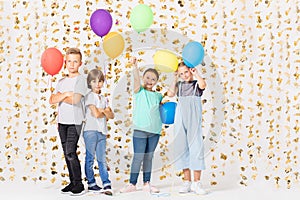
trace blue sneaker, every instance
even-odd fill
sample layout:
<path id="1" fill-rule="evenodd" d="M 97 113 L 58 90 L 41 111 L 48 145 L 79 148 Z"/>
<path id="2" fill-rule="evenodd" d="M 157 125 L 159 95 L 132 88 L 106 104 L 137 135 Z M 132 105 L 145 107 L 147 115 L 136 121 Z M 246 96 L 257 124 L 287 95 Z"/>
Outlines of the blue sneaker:
<path id="1" fill-rule="evenodd" d="M 93 185 L 95 186 L 88 187 L 88 191 L 95 192 L 100 192 L 100 191 L 102 188 L 97 185 Z"/>
<path id="2" fill-rule="evenodd" d="M 108 185 L 104 187 L 101 191 L 101 193 L 103 193 L 107 195 L 112 196 L 113 195 L 113 191 L 112 190 L 111 185 Z"/>

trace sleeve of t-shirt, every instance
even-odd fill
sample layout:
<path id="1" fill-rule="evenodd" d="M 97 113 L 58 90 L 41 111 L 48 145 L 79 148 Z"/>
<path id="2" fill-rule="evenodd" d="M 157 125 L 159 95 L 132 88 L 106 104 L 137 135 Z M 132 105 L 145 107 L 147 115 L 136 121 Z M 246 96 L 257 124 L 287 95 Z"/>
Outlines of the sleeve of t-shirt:
<path id="1" fill-rule="evenodd" d="M 58 94 L 56 93 L 61 92 L 61 83 L 63 79 L 60 79 L 57 84 L 54 91 L 54 94 Z"/>
<path id="2" fill-rule="evenodd" d="M 77 79 L 75 84 L 74 93 L 77 93 L 83 95 L 83 96 L 87 94 L 88 88 L 87 89 L 87 84 L 86 80 L 83 76 L 79 75 Z"/>
<path id="3" fill-rule="evenodd" d="M 94 95 L 92 93 L 88 93 L 85 98 L 85 106 L 94 105 L 96 105 Z"/>
<path id="4" fill-rule="evenodd" d="M 197 81 L 196 82 L 195 87 L 198 87 L 196 88 L 198 95 L 199 93 L 201 97 L 203 94 L 203 90 L 204 92 L 205 88 L 203 89 L 199 88 Z"/>
<path id="5" fill-rule="evenodd" d="M 142 93 L 144 89 L 141 85 L 140 88 L 138 92 L 136 94 L 134 91 L 133 96 L 137 96 L 141 94 L 141 91 Z"/>
<path id="6" fill-rule="evenodd" d="M 138 92 L 135 94 L 142 92 L 144 89 L 141 85 L 140 88 Z"/>
<path id="7" fill-rule="evenodd" d="M 175 86 L 175 88 L 178 88 L 180 81 L 178 81 Z"/>

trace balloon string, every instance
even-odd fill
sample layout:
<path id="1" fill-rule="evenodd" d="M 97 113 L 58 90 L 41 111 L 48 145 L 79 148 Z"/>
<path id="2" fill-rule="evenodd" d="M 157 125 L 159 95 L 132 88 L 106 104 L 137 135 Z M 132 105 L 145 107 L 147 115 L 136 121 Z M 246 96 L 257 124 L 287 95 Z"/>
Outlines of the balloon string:
<path id="1" fill-rule="evenodd" d="M 104 85 L 107 86 L 107 75 L 106 77 L 107 73 L 107 68 L 106 70 L 107 66 L 106 68 L 106 62 L 104 62 L 103 70 L 105 79 L 104 80 Z"/>
<path id="2" fill-rule="evenodd" d="M 52 86 L 50 79 L 51 79 L 51 78 L 50 74 L 49 76 L 48 74 L 48 80 L 47 85 L 48 89 L 50 85 L 50 91 Z"/>
<path id="3" fill-rule="evenodd" d="M 105 79 L 107 79 L 106 75 L 107 71 L 106 66 L 106 61 L 104 57 L 103 61 L 104 59 L 103 64 L 103 68 L 104 78 L 105 76 L 104 81 L 104 86 L 107 86 L 107 80 Z M 102 42 L 102 51 L 103 49 L 102 56 L 104 53 L 103 42 L 103 38 L 101 35 L 100 40 L 101 44 Z M 103 56 L 102 57 L 103 59 Z"/>
<path id="4" fill-rule="evenodd" d="M 52 75 L 50 76 L 49 74 L 48 79 L 48 86 L 50 86 L 50 92 L 53 93 L 54 89 L 53 87 L 52 89 L 52 80 L 53 76 Z"/>

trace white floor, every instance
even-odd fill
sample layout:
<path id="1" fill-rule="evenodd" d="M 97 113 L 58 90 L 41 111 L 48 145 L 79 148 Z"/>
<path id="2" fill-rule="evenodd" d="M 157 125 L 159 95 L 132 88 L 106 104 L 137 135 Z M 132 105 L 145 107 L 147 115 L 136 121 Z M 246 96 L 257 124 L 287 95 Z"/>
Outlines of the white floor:
<path id="1" fill-rule="evenodd" d="M 226 199 L 231 200 L 255 200 L 262 199 L 279 200 L 286 199 L 290 200 L 295 199 L 295 200 L 300 198 L 300 188 L 293 187 L 292 189 L 279 188 L 275 188 L 274 185 L 267 184 L 267 182 L 261 183 L 256 183 L 250 186 L 245 187 L 234 183 L 230 184 L 219 184 L 213 187 L 207 185 L 203 185 L 210 190 L 210 194 L 203 196 L 192 194 L 181 195 L 176 192 L 181 182 L 175 182 L 164 181 L 164 182 L 156 185 L 162 190 L 160 196 L 156 196 L 140 191 L 132 193 L 121 194 L 117 191 L 123 186 L 119 185 L 113 184 L 114 196 L 106 196 L 102 194 L 94 194 L 88 192 L 79 197 L 76 197 L 60 193 L 61 188 L 60 184 L 51 184 L 47 185 L 43 184 L 37 184 L 22 182 L 0 182 L 0 199 L 28 199 L 32 200 L 39 199 L 37 200 L 70 199 L 97 199 L 100 197 L 101 199 L 132 200 L 162 199 L 183 200 L 192 200 L 196 199 L 213 200 L 222 200 Z"/>

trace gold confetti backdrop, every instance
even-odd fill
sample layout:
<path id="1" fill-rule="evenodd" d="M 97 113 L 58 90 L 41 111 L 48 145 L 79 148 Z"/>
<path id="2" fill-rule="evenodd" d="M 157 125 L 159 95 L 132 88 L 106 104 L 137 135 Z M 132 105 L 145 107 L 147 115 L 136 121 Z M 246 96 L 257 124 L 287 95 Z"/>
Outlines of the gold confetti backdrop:
<path id="1" fill-rule="evenodd" d="M 132 0 L 127 2 L 119 1 L 78 1 L 32 0 L 30 1 L 0 1 L 0 29 L 1 33 L 0 66 L 1 93 L 0 106 L 0 181 L 26 181 L 59 183 L 66 184 L 68 177 L 56 128 L 56 107 L 48 104 L 50 80 L 40 66 L 41 53 L 48 47 L 56 47 L 64 53 L 67 47 L 78 47 L 83 51 L 85 61 L 84 72 L 88 71 L 88 66 L 98 62 L 99 57 L 104 54 L 101 50 L 101 39 L 92 32 L 89 26 L 89 20 L 93 11 L 100 8 L 109 9 L 113 18 L 113 31 L 123 32 L 131 31 L 129 19 L 131 9 L 140 2 L 150 6 L 154 13 L 154 23 L 151 28 L 175 31 L 190 38 L 201 42 L 212 61 L 216 72 L 221 76 L 224 99 L 223 100 L 225 119 L 222 125 L 222 132 L 217 145 L 210 149 L 211 153 L 206 157 L 207 169 L 207 182 L 213 186 L 222 184 L 229 179 L 245 186 L 253 184 L 257 181 L 264 181 L 276 187 L 289 188 L 299 183 L 299 125 L 300 108 L 299 100 L 300 92 L 299 84 L 300 42 L 300 0 L 217 0 L 185 1 L 161 0 L 152 1 Z M 116 181 L 127 182 L 131 158 L 131 141 L 128 133 L 121 129 L 119 125 L 130 127 L 131 98 L 128 92 L 126 108 L 129 112 L 123 113 L 116 107 L 115 112 L 125 117 L 109 121 L 110 135 L 108 142 L 108 163 Z M 111 101 L 115 101 L 117 105 L 121 95 L 112 95 L 108 92 L 116 88 L 122 76 L 130 79 L 128 66 L 125 64 L 128 54 L 119 59 L 109 62 L 107 72 L 108 79 L 106 92 Z M 161 166 L 159 179 L 163 181 L 181 175 L 173 173 L 172 167 L 168 162 L 168 142 L 172 127 L 164 129 L 157 151 Z M 208 105 L 203 106 L 204 131 L 208 125 L 205 120 L 211 117 L 213 108 Z M 205 94 L 204 99 L 211 103 L 213 87 Z M 80 160 L 84 160 L 84 147 L 81 140 L 79 151 Z M 63 70 L 52 79 L 53 84 L 67 72 Z M 157 89 L 163 91 L 167 84 L 162 80 Z M 142 63 L 147 52 L 138 52 Z M 179 42 L 176 48 L 179 52 L 183 44 Z M 129 152 L 125 156 L 121 153 L 125 148 Z M 130 44 L 126 50 L 130 53 Z M 214 75 L 206 78 L 214 79 Z"/>

